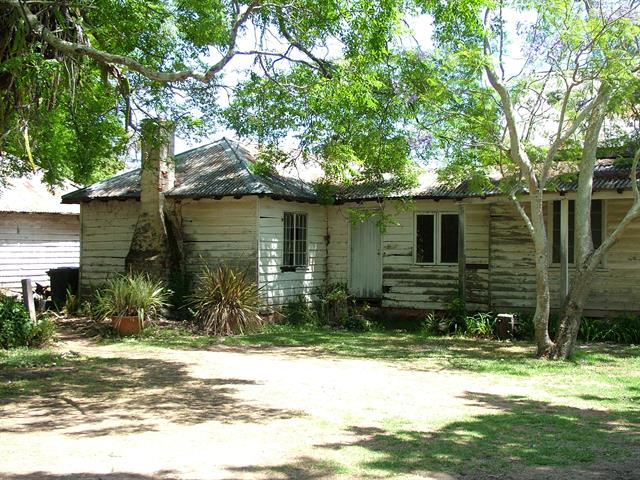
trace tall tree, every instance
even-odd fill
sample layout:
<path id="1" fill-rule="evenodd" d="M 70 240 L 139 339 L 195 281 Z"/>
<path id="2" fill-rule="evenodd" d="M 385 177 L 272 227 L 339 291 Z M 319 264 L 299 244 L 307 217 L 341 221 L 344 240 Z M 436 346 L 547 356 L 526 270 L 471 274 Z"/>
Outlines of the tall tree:
<path id="1" fill-rule="evenodd" d="M 264 75 L 243 83 L 226 115 L 230 123 L 241 133 L 274 144 L 293 132 L 303 148 L 320 156 L 330 175 L 382 179 L 392 173 L 405 184 L 411 180 L 411 163 L 418 157 L 436 157 L 447 162 L 442 176 L 457 181 L 471 179 L 478 189 L 491 184 L 490 173 L 501 172 L 500 189 L 512 200 L 523 220 L 534 244 L 537 294 L 534 319 L 539 356 L 564 359 L 573 351 L 583 306 L 595 269 L 632 220 L 640 214 L 640 200 L 637 194 L 637 156 L 630 170 L 635 199 L 626 216 L 598 248 L 594 248 L 589 222 L 596 151 L 605 121 L 619 123 L 632 114 L 640 86 L 638 0 L 578 2 L 568 0 L 514 1 L 455 0 L 448 2 L 417 1 L 418 12 L 428 12 L 433 23 L 434 45 L 404 45 L 401 29 L 379 57 L 354 56 L 337 63 L 332 77 L 325 77 L 303 65 L 291 71 L 264 70 Z M 557 337 L 552 340 L 549 333 L 550 297 L 550 249 L 546 227 L 545 193 L 554 189 L 554 175 L 568 167 L 579 172 L 576 208 L 576 266 L 563 306 Z"/>
<path id="2" fill-rule="evenodd" d="M 468 38 L 473 39 L 465 49 L 467 56 L 476 56 L 499 108 L 500 120 L 500 136 L 484 137 L 493 155 L 492 163 L 511 173 L 506 189 L 526 225 L 534 244 L 537 294 L 534 319 L 539 357 L 565 358 L 573 352 L 585 300 L 591 286 L 594 271 L 631 221 L 640 215 L 640 200 L 636 175 L 639 151 L 630 166 L 630 177 L 634 195 L 633 203 L 622 220 L 598 248 L 594 248 L 591 232 L 590 217 L 594 168 L 596 164 L 596 153 L 604 122 L 618 115 L 632 115 L 632 104 L 637 98 L 640 63 L 639 49 L 640 29 L 638 22 L 640 5 L 636 0 L 583 2 L 550 0 L 543 2 L 503 2 L 472 10 L 469 16 L 478 23 Z M 576 155 L 576 168 L 579 172 L 575 211 L 576 237 L 575 269 L 568 292 L 562 303 L 561 318 L 556 339 L 550 339 L 548 324 L 550 308 L 549 245 L 546 227 L 544 194 L 553 188 L 553 177 L 563 153 L 570 150 Z M 507 51 L 507 11 L 513 16 L 519 13 L 534 17 L 528 27 L 522 30 L 523 48 L 519 55 Z M 449 9 L 435 7 L 444 27 L 450 25 L 455 16 Z M 461 39 L 451 37 L 450 29 L 442 28 L 440 41 L 449 49 Z M 517 70 L 507 71 L 507 56 L 524 58 Z"/>
<path id="3" fill-rule="evenodd" d="M 231 66 L 243 64 L 239 58 L 248 58 L 259 64 L 303 65 L 330 78 L 333 69 L 330 43 L 346 58 L 365 49 L 371 52 L 382 49 L 396 25 L 399 2 L 370 0 L 281 1 L 245 0 L 68 0 L 52 2 L 47 0 L 0 0 L 0 151 L 4 168 L 15 172 L 39 165 L 45 170 L 49 181 L 54 182 L 62 177 L 71 177 L 79 181 L 90 181 L 98 174 L 110 173 L 117 165 L 112 159 L 125 147 L 129 128 L 136 123 L 132 111 L 182 119 L 186 132 L 210 125 L 218 112 L 219 98 L 229 87 L 221 74 Z M 194 111 L 201 113 L 196 120 L 192 119 Z"/>

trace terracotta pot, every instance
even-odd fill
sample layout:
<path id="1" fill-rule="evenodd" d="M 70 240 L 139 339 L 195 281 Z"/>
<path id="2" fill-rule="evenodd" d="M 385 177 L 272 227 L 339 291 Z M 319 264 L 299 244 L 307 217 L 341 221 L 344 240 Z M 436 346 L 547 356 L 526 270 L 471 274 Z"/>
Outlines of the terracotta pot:
<path id="1" fill-rule="evenodd" d="M 133 335 L 138 333 L 142 330 L 143 322 L 139 316 L 115 316 L 111 318 L 113 328 L 121 335 Z"/>

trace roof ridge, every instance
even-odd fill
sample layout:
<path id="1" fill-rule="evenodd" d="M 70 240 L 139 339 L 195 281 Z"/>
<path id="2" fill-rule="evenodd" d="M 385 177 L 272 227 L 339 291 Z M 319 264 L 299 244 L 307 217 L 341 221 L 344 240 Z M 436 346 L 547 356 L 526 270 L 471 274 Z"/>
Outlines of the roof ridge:
<path id="1" fill-rule="evenodd" d="M 220 143 L 227 138 L 223 136 L 223 137 L 208 143 L 194 147 L 189 149 L 173 155 L 175 157 L 181 157 L 181 156 L 189 154 L 198 150 L 203 149 L 209 148 L 214 145 Z"/>
<path id="2" fill-rule="evenodd" d="M 225 137 L 221 138 L 226 142 L 232 152 L 238 161 L 247 172 L 251 178 L 253 182 L 258 183 L 261 187 L 267 191 L 263 192 L 268 194 L 271 189 L 263 180 L 260 175 L 256 175 L 243 160 L 239 155 L 237 151 L 235 146 Z"/>

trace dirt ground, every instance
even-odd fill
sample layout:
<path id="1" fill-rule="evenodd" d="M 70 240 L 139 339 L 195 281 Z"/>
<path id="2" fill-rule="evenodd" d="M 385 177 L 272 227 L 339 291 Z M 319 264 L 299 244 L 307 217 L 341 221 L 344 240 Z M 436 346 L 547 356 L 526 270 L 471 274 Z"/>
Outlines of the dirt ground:
<path id="1" fill-rule="evenodd" d="M 325 358 L 294 354 L 285 348 L 266 352 L 219 347 L 203 351 L 193 351 L 96 345 L 85 339 L 67 337 L 57 348 L 97 359 L 75 370 L 54 378 L 41 393 L 0 405 L 0 478 L 11 480 L 38 479 L 103 479 L 108 480 L 279 478 L 321 479 L 362 477 L 356 472 L 340 473 L 331 462 L 341 446 L 367 443 L 397 419 L 428 432 L 461 412 L 468 417 L 501 408 L 473 400 L 480 395 L 526 395 L 526 386 L 489 382 L 476 374 L 445 371 L 417 371 L 381 361 Z M 457 475 L 411 469 L 392 472 L 384 476 L 411 478 L 553 479 L 558 478 L 625 479 L 640 478 L 637 458 L 584 470 L 531 468 L 509 473 Z M 365 455 L 355 447 L 349 455 Z"/>

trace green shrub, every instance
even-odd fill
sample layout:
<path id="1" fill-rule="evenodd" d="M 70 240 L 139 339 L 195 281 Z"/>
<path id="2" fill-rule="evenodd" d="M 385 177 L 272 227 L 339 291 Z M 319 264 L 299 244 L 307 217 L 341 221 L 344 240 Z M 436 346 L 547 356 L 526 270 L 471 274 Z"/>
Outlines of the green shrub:
<path id="1" fill-rule="evenodd" d="M 5 349 L 28 345 L 33 326 L 28 313 L 22 302 L 11 297 L 2 296 L 0 299 L 0 346 Z"/>
<path id="2" fill-rule="evenodd" d="M 342 328 L 354 332 L 367 332 L 371 330 L 372 326 L 370 320 L 366 317 L 364 313 L 359 311 L 354 311 L 349 313 L 343 320 Z"/>
<path id="3" fill-rule="evenodd" d="M 314 308 L 311 307 L 303 295 L 298 295 L 295 300 L 290 300 L 283 306 L 282 311 L 283 317 L 281 323 L 293 326 L 310 326 L 318 324 L 318 315 Z"/>
<path id="4" fill-rule="evenodd" d="M 457 321 L 454 323 L 461 324 L 468 314 L 465 301 L 464 299 L 458 297 L 454 297 L 447 305 L 447 315 Z"/>
<path id="5" fill-rule="evenodd" d="M 314 290 L 314 295 L 317 299 L 315 305 L 319 323 L 324 326 L 335 328 L 345 328 L 346 321 L 351 314 L 351 311 L 355 306 L 353 299 L 349 294 L 346 283 L 334 283 Z"/>
<path id="6" fill-rule="evenodd" d="M 420 332 L 427 335 L 437 335 L 441 333 L 439 328 L 440 320 L 433 312 L 429 312 L 420 322 Z"/>
<path id="7" fill-rule="evenodd" d="M 29 347 L 41 347 L 51 342 L 55 334 L 56 328 L 54 322 L 48 318 L 42 318 L 33 326 L 28 344 Z"/>
<path id="8" fill-rule="evenodd" d="M 70 289 L 67 289 L 66 294 L 64 306 L 64 313 L 68 316 L 73 316 L 78 314 L 80 307 L 78 296 L 72 293 Z"/>
<path id="9" fill-rule="evenodd" d="M 533 316 L 529 314 L 518 314 L 516 323 L 515 328 L 514 337 L 518 340 L 531 340 L 535 338 L 535 326 L 533 320 Z"/>
<path id="10" fill-rule="evenodd" d="M 586 342 L 612 342 L 624 344 L 640 343 L 640 316 L 628 314 L 624 314 L 614 319 L 590 318 L 584 318 L 581 322 L 579 332 L 579 338 Z"/>
<path id="11" fill-rule="evenodd" d="M 212 269 L 205 266 L 198 279 L 194 293 L 189 296 L 189 305 L 197 325 L 207 334 L 222 335 L 242 334 L 257 331 L 264 323 L 259 311 L 262 306 L 257 285 L 247 279 L 246 273 L 228 265 L 221 265 Z"/>
<path id="12" fill-rule="evenodd" d="M 167 289 L 162 281 L 153 279 L 143 273 L 131 273 L 127 275 L 120 275 L 109 280 L 95 293 L 96 303 L 93 313 L 101 319 L 117 316 L 137 316 L 147 321 L 151 321 L 159 315 L 162 309 L 168 307 L 168 299 L 171 292 Z"/>
<path id="13" fill-rule="evenodd" d="M 496 317 L 491 313 L 480 312 L 473 315 L 465 317 L 464 335 L 477 338 L 491 338 L 495 337 Z"/>
<path id="14" fill-rule="evenodd" d="M 42 346 L 51 340 L 55 332 L 55 325 L 48 319 L 43 319 L 35 323 L 30 320 L 28 312 L 21 301 L 12 297 L 0 296 L 0 347 L 4 349 L 27 346 L 32 347 Z"/>

